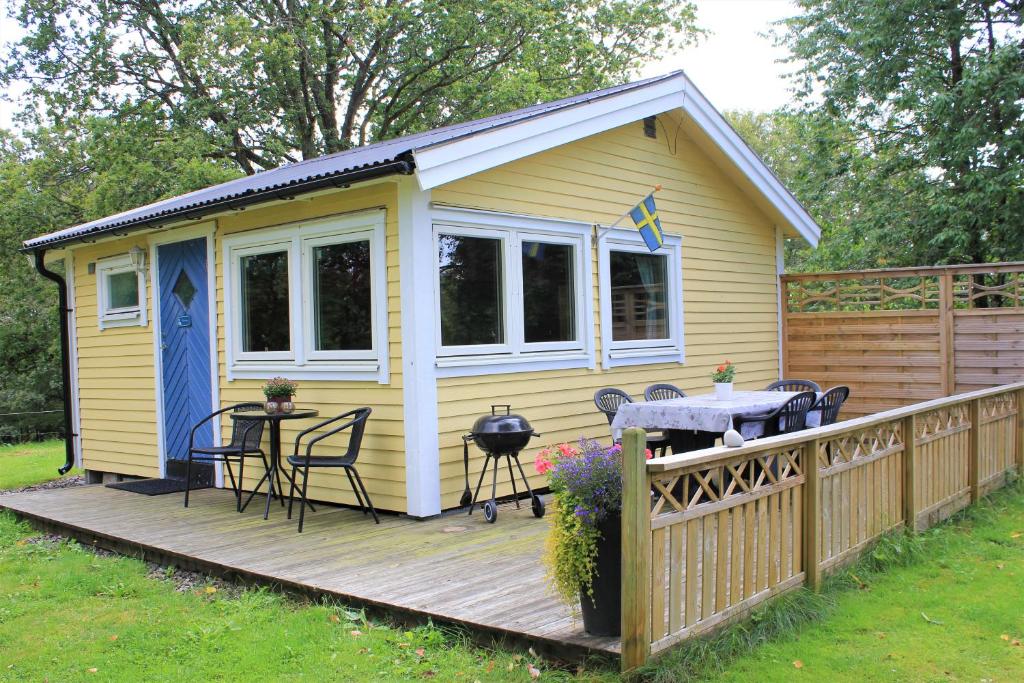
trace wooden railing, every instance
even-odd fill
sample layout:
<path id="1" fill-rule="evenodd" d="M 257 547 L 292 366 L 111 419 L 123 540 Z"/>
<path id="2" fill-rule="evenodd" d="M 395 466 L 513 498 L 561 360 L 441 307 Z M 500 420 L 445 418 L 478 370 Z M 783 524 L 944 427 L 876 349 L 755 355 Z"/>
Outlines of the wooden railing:
<path id="1" fill-rule="evenodd" d="M 928 399 L 1024 380 L 1024 263 L 993 264 L 786 275 L 782 277 L 783 376 L 812 379 L 824 386 L 844 384 L 851 387 L 851 397 L 845 409 L 848 415 L 870 414 Z"/>
<path id="2" fill-rule="evenodd" d="M 1024 386 L 1023 382 L 921 403 L 802 432 L 752 441 L 738 448 L 721 447 L 644 461 L 645 432 L 631 428 L 624 433 L 622 663 L 627 670 L 681 641 L 739 618 L 767 599 L 805 584 L 816 589 L 825 573 L 857 559 L 880 535 L 906 524 L 917 530 L 931 526 L 1005 483 L 1009 474 L 1024 469 Z"/>

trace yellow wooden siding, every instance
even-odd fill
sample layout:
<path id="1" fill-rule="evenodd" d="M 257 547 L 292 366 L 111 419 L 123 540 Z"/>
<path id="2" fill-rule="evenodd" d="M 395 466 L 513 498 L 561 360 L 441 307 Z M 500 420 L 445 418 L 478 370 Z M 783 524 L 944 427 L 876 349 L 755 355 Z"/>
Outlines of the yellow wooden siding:
<path id="1" fill-rule="evenodd" d="M 263 380 L 238 379 L 228 382 L 225 349 L 224 270 L 222 237 L 239 232 L 356 211 L 384 208 L 386 215 L 386 255 L 388 287 L 388 344 L 390 383 L 316 380 L 300 381 L 295 401 L 299 406 L 318 408 L 322 420 L 364 405 L 372 408 L 358 462 L 359 471 L 375 505 L 381 509 L 405 511 L 405 469 L 400 318 L 398 272 L 397 192 L 394 183 L 385 183 L 273 205 L 262 209 L 251 209 L 218 219 L 216 237 L 216 293 L 218 312 L 218 342 L 221 404 L 225 406 L 239 402 L 264 399 L 260 390 Z M 310 481 L 310 496 L 316 499 L 356 504 L 347 480 L 341 470 L 315 474 Z M 291 453 L 296 435 L 315 421 L 283 422 L 282 449 L 286 456 Z M 342 450 L 346 440 L 331 440 L 327 445 Z M 223 426 L 225 439 L 229 437 L 230 426 L 225 419 Z M 255 484 L 247 471 L 247 487 Z"/>
<path id="2" fill-rule="evenodd" d="M 102 258 L 126 254 L 132 246 L 146 247 L 145 236 L 77 248 L 74 252 L 74 321 L 77 338 L 83 463 L 87 469 L 138 476 L 159 476 L 159 466 L 156 431 L 157 414 L 156 410 L 152 315 L 152 292 L 147 278 L 147 309 L 150 313 L 147 325 L 109 328 L 101 331 L 98 324 L 97 275 L 88 273 L 88 265 Z"/>
<path id="3" fill-rule="evenodd" d="M 596 243 L 592 255 L 594 315 L 598 370 L 579 369 L 440 379 L 438 383 L 442 508 L 456 507 L 462 487 L 462 435 L 493 402 L 511 403 L 543 436 L 533 446 L 577 439 L 582 434 L 609 440 L 608 424 L 591 401 L 597 388 L 619 386 L 641 401 L 644 387 L 654 382 L 671 382 L 692 393 L 711 391 L 710 369 L 727 358 L 738 365 L 737 387 L 758 389 L 778 377 L 777 288 L 774 229 L 767 217 L 678 128 L 672 117 L 662 117 L 670 135 L 659 124 L 657 140 L 645 137 L 638 122 L 483 172 L 432 191 L 435 203 L 488 210 L 610 224 L 657 182 L 665 188 L 655 196 L 665 231 L 683 235 L 682 254 L 686 362 L 601 369 L 599 300 Z M 532 474 L 534 448 L 522 455 L 528 474 Z M 473 453 L 473 471 L 476 476 L 483 461 L 478 451 Z M 534 476 L 531 484 L 541 485 L 543 480 Z M 500 493 L 512 492 L 505 484 Z"/>

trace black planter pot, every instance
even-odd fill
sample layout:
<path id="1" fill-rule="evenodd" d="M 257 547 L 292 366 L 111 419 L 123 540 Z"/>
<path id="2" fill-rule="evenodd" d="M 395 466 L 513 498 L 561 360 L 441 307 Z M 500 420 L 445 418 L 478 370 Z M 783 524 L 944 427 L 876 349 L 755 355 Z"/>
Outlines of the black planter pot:
<path id="1" fill-rule="evenodd" d="M 598 526 L 600 537 L 597 544 L 597 553 L 592 581 L 592 595 L 588 595 L 585 587 L 581 588 L 580 597 L 584 629 L 588 634 L 598 636 L 619 636 L 621 632 L 621 520 L 618 514 L 603 519 Z"/>

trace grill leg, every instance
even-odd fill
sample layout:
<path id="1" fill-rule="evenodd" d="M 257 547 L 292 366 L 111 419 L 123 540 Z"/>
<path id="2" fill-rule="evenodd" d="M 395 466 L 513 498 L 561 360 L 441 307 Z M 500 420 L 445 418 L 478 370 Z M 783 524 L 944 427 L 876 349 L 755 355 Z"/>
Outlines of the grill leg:
<path id="1" fill-rule="evenodd" d="M 481 485 L 487 470 L 488 465 L 490 461 L 490 453 L 485 454 L 485 463 L 482 469 L 470 506 L 468 514 L 471 515 L 476 505 Z"/>
<path id="2" fill-rule="evenodd" d="M 534 498 L 534 494 L 519 460 L 517 453 L 514 457 L 517 467 L 530 498 L 532 499 Z"/>
<path id="3" fill-rule="evenodd" d="M 506 460 L 510 477 L 511 484 L 513 489 L 514 498 L 517 510 L 521 508 L 520 504 L 515 477 L 514 476 L 512 466 L 512 458 L 516 457 L 518 463 L 518 456 L 507 455 Z"/>
<path id="4" fill-rule="evenodd" d="M 499 461 L 498 456 L 494 456 L 494 464 L 492 480 L 492 489 L 491 500 L 496 499 L 496 485 L 498 470 L 500 465 Z"/>

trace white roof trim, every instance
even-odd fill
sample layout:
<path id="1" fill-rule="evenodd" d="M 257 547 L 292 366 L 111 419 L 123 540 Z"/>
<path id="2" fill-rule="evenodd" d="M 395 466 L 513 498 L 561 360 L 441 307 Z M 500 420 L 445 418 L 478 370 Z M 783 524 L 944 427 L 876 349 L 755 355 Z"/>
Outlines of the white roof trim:
<path id="1" fill-rule="evenodd" d="M 654 115 L 681 108 L 795 230 L 812 246 L 817 246 L 821 230 L 807 211 L 684 74 L 680 72 L 672 77 L 632 90 L 506 126 L 414 150 L 417 178 L 421 189 L 426 190 L 550 149 Z"/>

